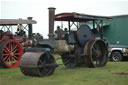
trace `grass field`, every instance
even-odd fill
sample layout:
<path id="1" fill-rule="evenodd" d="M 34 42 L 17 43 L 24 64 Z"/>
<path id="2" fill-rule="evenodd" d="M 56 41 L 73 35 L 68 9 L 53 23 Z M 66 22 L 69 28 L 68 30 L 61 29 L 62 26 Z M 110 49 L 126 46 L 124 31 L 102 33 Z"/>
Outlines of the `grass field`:
<path id="1" fill-rule="evenodd" d="M 0 68 L 0 85 L 128 85 L 128 74 L 123 75 L 115 74 L 113 73 L 118 73 L 123 72 L 128 73 L 128 62 L 108 62 L 108 63 L 105 67 L 101 68 L 89 68 L 85 67 L 79 68 L 66 68 L 66 67 L 62 65 L 57 68 L 54 74 L 48 77 L 43 78 L 35 77 L 31 77 L 23 75 L 20 71 L 19 67 L 11 69 L 6 69 Z M 59 63 L 61 63 L 60 60 Z"/>

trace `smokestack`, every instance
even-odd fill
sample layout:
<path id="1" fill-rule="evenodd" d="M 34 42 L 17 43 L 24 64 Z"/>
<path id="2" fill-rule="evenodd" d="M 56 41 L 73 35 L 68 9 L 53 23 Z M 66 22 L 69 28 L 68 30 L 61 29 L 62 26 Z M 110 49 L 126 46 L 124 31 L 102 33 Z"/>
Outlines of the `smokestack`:
<path id="1" fill-rule="evenodd" d="M 28 24 L 28 28 L 29 32 L 28 30 L 28 35 L 29 39 L 32 39 L 32 24 Z M 27 17 L 28 20 L 32 20 L 33 17 Z"/>
<path id="2" fill-rule="evenodd" d="M 54 36 L 53 31 L 54 33 L 54 23 L 55 11 L 56 8 L 51 7 L 47 9 L 49 9 L 49 35 L 48 33 L 49 38 L 53 38 Z"/>

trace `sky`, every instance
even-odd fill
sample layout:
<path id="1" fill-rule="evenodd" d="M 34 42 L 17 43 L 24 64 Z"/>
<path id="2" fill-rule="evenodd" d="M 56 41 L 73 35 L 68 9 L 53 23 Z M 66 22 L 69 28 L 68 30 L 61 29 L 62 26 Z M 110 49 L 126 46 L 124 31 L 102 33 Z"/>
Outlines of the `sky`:
<path id="1" fill-rule="evenodd" d="M 26 18 L 31 16 L 35 21 L 36 19 L 37 23 L 36 25 L 33 25 L 33 28 L 34 32 L 38 32 L 42 34 L 43 34 L 44 37 L 47 37 L 48 33 L 48 7 L 55 7 L 56 9 L 56 15 L 57 13 L 66 12 L 75 12 L 88 14 L 95 15 L 111 16 L 116 15 L 128 14 L 128 1 L 126 0 L 0 0 L 0 18 L 5 19 L 17 19 L 21 18 L 26 19 Z"/>

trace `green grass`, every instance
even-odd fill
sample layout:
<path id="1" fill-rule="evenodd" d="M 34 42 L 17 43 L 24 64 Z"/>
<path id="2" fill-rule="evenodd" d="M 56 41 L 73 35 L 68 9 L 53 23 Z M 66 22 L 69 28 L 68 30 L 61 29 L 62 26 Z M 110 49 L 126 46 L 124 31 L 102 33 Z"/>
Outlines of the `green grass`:
<path id="1" fill-rule="evenodd" d="M 58 67 L 53 75 L 46 77 L 42 78 L 38 77 L 32 77 L 23 75 L 20 71 L 19 67 L 11 69 L 6 69 L 0 68 L 0 85 L 128 85 L 128 75 L 122 75 L 112 74 L 114 73 L 123 72 L 127 72 L 128 74 L 128 62 L 109 62 L 105 67 L 101 68 L 90 68 L 86 67 L 76 68 L 66 68 L 66 67 L 62 65 Z M 61 63 L 61 61 L 57 61 L 60 63 Z"/>

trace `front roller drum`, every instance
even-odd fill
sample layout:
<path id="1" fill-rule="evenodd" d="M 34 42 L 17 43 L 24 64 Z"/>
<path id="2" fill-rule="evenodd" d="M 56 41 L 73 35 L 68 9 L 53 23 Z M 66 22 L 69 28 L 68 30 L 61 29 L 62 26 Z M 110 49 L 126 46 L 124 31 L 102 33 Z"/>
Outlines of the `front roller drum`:
<path id="1" fill-rule="evenodd" d="M 84 51 L 85 58 L 85 62 L 89 68 L 90 67 L 93 68 L 98 67 L 102 67 L 106 65 L 108 58 L 108 50 L 107 46 L 103 40 L 89 40 L 85 46 Z"/>
<path id="2" fill-rule="evenodd" d="M 21 72 L 25 75 L 32 76 L 36 76 L 43 77 L 51 75 L 54 71 L 56 67 L 57 66 L 54 58 L 51 54 L 49 55 L 43 52 L 26 52 L 22 57 L 20 62 L 20 66 Z"/>

